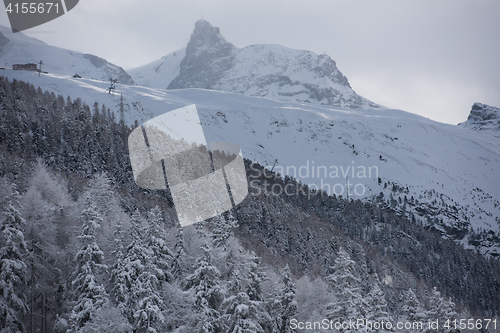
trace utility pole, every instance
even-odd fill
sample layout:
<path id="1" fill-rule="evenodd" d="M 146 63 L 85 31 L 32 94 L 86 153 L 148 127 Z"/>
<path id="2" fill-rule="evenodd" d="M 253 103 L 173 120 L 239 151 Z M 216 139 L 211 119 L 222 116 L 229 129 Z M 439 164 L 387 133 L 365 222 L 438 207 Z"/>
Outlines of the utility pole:
<path id="1" fill-rule="evenodd" d="M 39 65 L 40 63 L 39 74 L 39 78 L 42 70 L 42 61 L 40 61 Z"/>

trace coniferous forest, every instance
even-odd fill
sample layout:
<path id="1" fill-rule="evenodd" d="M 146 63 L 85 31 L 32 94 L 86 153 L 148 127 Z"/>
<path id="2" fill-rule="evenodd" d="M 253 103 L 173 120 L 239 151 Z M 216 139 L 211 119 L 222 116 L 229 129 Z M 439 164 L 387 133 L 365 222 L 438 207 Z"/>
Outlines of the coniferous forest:
<path id="1" fill-rule="evenodd" d="M 196 225 L 180 228 L 172 203 L 165 191 L 144 190 L 134 184 L 128 155 L 127 138 L 132 129 L 103 105 L 86 105 L 80 99 L 55 95 L 20 81 L 0 78 L 0 332 L 159 332 L 248 333 L 401 331 L 394 327 L 362 328 L 341 328 L 313 326 L 325 321 L 338 322 L 361 319 L 374 322 L 423 322 L 439 319 L 441 323 L 457 319 L 496 320 L 496 330 L 500 328 L 500 265 L 498 259 L 484 257 L 442 237 L 441 233 L 414 218 L 409 220 L 393 209 L 382 196 L 364 202 L 307 190 L 291 196 L 254 190 L 265 182 L 308 189 L 290 177 L 273 174 L 265 179 L 260 165 L 245 159 L 248 181 L 254 185 L 245 200 L 232 211 Z M 452 326 L 435 329 L 418 325 L 402 331 L 415 332 L 455 332 Z M 481 327 L 481 331 L 495 331 L 491 323 L 489 328 Z"/>

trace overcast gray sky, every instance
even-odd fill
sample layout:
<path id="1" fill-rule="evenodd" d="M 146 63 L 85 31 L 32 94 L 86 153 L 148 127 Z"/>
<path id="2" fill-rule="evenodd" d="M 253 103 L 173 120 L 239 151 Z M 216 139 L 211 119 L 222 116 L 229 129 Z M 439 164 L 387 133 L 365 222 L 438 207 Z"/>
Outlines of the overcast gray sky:
<path id="1" fill-rule="evenodd" d="M 274 44 L 328 54 L 337 62 L 337 66 L 348 78 L 354 90 L 361 95 L 387 107 L 398 108 L 443 122 L 454 124 L 465 120 L 474 101 L 500 107 L 500 0 L 326 0 L 297 1 L 293 0 L 174 0 L 122 0 L 118 1 L 98 0 L 80 0 L 79 4 L 67 14 L 53 21 L 23 32 L 52 45 L 100 56 L 126 69 L 146 64 L 186 45 L 193 30 L 195 21 L 202 18 L 219 27 L 222 35 L 237 47 L 261 43 Z M 0 24 L 10 27 L 5 11 L 1 11 Z"/>

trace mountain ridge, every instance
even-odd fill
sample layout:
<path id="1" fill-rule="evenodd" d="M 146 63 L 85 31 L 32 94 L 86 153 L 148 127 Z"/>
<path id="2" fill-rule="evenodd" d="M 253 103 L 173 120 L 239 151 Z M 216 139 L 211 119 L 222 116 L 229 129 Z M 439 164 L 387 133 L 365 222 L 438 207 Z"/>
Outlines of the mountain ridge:
<path id="1" fill-rule="evenodd" d="M 144 83 L 153 88 L 164 88 L 165 83 L 169 83 L 167 89 L 197 88 L 240 93 L 251 96 L 265 97 L 328 105 L 353 109 L 379 108 L 381 106 L 360 96 L 352 89 L 347 78 L 338 69 L 335 62 L 327 55 L 318 55 L 310 51 L 296 50 L 275 44 L 257 44 L 238 49 L 223 37 L 219 28 L 213 26 L 205 20 L 200 20 L 195 23 L 195 28 L 187 45 L 184 59 L 178 64 L 179 70 L 176 76 L 161 80 L 157 78 L 160 74 L 150 70 L 162 63 L 172 64 L 167 61 L 163 62 L 158 61 L 129 71 L 139 84 Z"/>
<path id="2" fill-rule="evenodd" d="M 122 84 L 135 85 L 135 83 L 131 76 L 121 67 L 111 63 L 104 59 L 95 55 L 82 53 L 49 45 L 37 39 L 26 36 L 20 32 L 14 33 L 6 27 L 0 26 L 0 64 L 10 67 L 14 64 L 20 64 L 33 63 L 38 64 L 42 61 L 42 70 L 56 74 L 69 75 L 73 75 L 77 74 L 84 77 L 106 81 L 112 77 Z"/>

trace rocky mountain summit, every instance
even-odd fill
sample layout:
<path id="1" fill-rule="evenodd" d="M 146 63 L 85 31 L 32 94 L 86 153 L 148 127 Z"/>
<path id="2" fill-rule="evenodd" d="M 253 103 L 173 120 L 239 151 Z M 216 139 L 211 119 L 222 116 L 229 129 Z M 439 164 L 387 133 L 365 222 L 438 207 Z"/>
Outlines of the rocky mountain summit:
<path id="1" fill-rule="evenodd" d="M 484 131 L 491 131 L 496 132 L 496 136 L 500 136 L 500 108 L 495 107 L 480 103 L 474 103 L 468 118 L 466 122 L 459 124 L 459 125 L 470 128 L 475 130 Z"/>
<path id="2" fill-rule="evenodd" d="M 222 36 L 220 30 L 204 20 L 200 20 L 195 23 L 195 28 L 185 50 L 185 56 L 179 64 L 172 56 L 164 57 L 162 62 L 157 61 L 151 64 L 129 71 L 139 85 L 146 84 L 155 88 L 164 88 L 167 83 L 169 89 L 199 88 L 239 93 L 247 95 L 314 103 L 346 108 L 376 108 L 380 106 L 360 96 L 352 89 L 347 78 L 338 69 L 335 62 L 327 55 L 318 55 L 310 51 L 296 50 L 277 45 L 268 45 L 260 44 L 237 48 Z M 174 77 L 166 75 L 158 70 L 159 66 L 171 68 L 178 63 L 179 70 L 168 70 Z M 161 86 L 153 85 L 160 80 Z M 158 81 L 157 76 L 163 76 Z"/>

